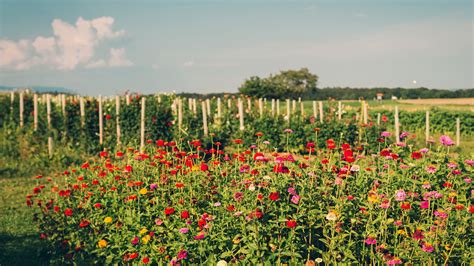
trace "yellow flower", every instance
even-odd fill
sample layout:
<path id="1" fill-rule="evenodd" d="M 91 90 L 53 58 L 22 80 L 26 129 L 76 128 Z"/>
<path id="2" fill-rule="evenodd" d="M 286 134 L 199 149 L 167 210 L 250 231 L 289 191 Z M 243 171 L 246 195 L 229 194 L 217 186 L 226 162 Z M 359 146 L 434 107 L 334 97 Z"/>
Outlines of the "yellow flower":
<path id="1" fill-rule="evenodd" d="M 142 237 L 142 242 L 143 244 L 147 244 L 149 241 L 151 237 L 149 236 L 151 235 L 144 235 L 146 236 Z"/>
<path id="2" fill-rule="evenodd" d="M 401 229 L 399 229 L 396 233 L 400 235 L 402 235 L 407 236 L 407 232 L 405 230 Z"/>
<path id="3" fill-rule="evenodd" d="M 142 235 L 148 232 L 147 228 L 144 228 L 140 230 L 139 233 L 141 235 Z"/>
<path id="4" fill-rule="evenodd" d="M 192 171 L 196 171 L 200 170 L 200 167 L 196 165 L 193 165 L 192 167 Z"/>
<path id="5" fill-rule="evenodd" d="M 106 217 L 104 220 L 105 223 L 111 223 L 112 221 L 112 217 Z"/>
<path id="6" fill-rule="evenodd" d="M 327 214 L 326 218 L 327 220 L 332 221 L 336 221 L 337 219 L 337 212 L 333 211 L 331 211 Z"/>
<path id="7" fill-rule="evenodd" d="M 139 193 L 142 195 L 143 195 L 147 194 L 148 190 L 145 188 L 141 188 L 143 189 L 140 189 Z"/>
<path id="8" fill-rule="evenodd" d="M 103 239 L 98 241 L 98 246 L 99 248 L 103 248 L 107 246 L 107 241 Z"/>
<path id="9" fill-rule="evenodd" d="M 217 266 L 224 266 L 228 265 L 226 261 L 224 260 L 219 260 L 221 261 L 217 262 Z"/>

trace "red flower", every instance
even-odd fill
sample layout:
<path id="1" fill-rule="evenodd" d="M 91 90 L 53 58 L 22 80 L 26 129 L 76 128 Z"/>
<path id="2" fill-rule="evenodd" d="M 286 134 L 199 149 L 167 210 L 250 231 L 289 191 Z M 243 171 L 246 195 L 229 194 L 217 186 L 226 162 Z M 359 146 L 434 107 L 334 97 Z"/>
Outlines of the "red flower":
<path id="1" fill-rule="evenodd" d="M 409 202 L 404 202 L 401 204 L 401 208 L 405 210 L 410 210 L 411 208 L 411 206 Z"/>
<path id="2" fill-rule="evenodd" d="M 67 216 L 72 216 L 73 214 L 73 213 L 72 209 L 68 208 L 64 211 L 64 214 Z"/>
<path id="3" fill-rule="evenodd" d="M 82 228 L 87 227 L 90 223 L 90 222 L 86 220 L 83 220 L 81 221 L 79 226 Z"/>
<path id="4" fill-rule="evenodd" d="M 165 142 L 163 141 L 165 140 L 160 139 L 156 141 L 156 145 L 159 147 L 163 147 Z"/>
<path id="5" fill-rule="evenodd" d="M 133 169 L 132 166 L 128 165 L 126 166 L 125 167 L 125 172 L 130 173 L 134 170 Z"/>
<path id="6" fill-rule="evenodd" d="M 208 165 L 204 163 L 202 163 L 200 167 L 200 170 L 203 171 L 207 171 L 208 169 Z"/>
<path id="7" fill-rule="evenodd" d="M 184 219 L 188 219 L 190 216 L 188 211 L 182 211 L 181 214 L 181 218 Z"/>
<path id="8" fill-rule="evenodd" d="M 142 261 L 144 264 L 148 264 L 149 262 L 149 258 L 148 257 L 144 257 L 142 260 Z"/>
<path id="9" fill-rule="evenodd" d="M 412 151 L 411 158 L 414 159 L 418 159 L 422 158 L 422 154 L 419 152 L 415 152 L 417 151 L 413 152 Z"/>
<path id="10" fill-rule="evenodd" d="M 280 196 L 278 192 L 272 192 L 271 194 L 270 192 L 269 198 L 270 200 L 275 201 L 279 200 Z"/>
<path id="11" fill-rule="evenodd" d="M 175 209 L 171 207 L 167 207 L 164 212 L 166 216 L 167 215 L 170 215 L 174 213 L 175 211 Z"/>
<path id="12" fill-rule="evenodd" d="M 333 139 L 328 139 L 326 142 L 327 148 L 330 149 L 335 149 L 336 147 L 335 143 Z"/>
<path id="13" fill-rule="evenodd" d="M 232 141 L 236 144 L 241 144 L 244 142 L 240 139 L 236 139 Z"/>
<path id="14" fill-rule="evenodd" d="M 288 220 L 287 219 L 286 224 L 288 228 L 292 228 L 296 227 L 297 223 L 295 220 Z"/>
<path id="15" fill-rule="evenodd" d="M 105 118 L 107 119 L 105 120 L 110 120 L 111 119 L 111 115 L 110 114 L 106 114 Z"/>

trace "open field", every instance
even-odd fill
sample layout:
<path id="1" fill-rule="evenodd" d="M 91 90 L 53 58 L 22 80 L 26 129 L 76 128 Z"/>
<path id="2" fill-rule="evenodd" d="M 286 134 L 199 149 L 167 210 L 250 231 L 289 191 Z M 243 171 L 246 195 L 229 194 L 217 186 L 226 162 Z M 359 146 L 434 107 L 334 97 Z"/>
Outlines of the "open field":
<path id="1" fill-rule="evenodd" d="M 398 102 L 411 104 L 432 105 L 474 105 L 474 98 L 467 98 L 447 99 L 441 99 L 437 98 L 439 99 L 417 99 L 399 100 Z"/>

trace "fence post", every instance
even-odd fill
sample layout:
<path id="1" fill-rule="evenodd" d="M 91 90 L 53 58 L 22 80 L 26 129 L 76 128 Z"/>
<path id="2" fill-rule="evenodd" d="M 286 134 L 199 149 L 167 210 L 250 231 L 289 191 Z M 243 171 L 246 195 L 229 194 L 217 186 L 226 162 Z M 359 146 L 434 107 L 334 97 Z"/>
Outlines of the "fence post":
<path id="1" fill-rule="evenodd" d="M 188 106 L 189 112 L 192 112 L 192 105 L 193 101 L 192 103 L 192 98 L 188 98 Z"/>
<path id="2" fill-rule="evenodd" d="M 399 120 L 399 115 L 398 106 L 395 106 L 395 131 L 396 143 L 399 143 L 400 141 L 400 137 Z"/>
<path id="3" fill-rule="evenodd" d="M 275 115 L 275 99 L 271 99 L 271 114 L 273 118 Z"/>
<path id="4" fill-rule="evenodd" d="M 364 124 L 367 124 L 368 122 L 368 103 L 365 101 L 363 101 L 364 119 Z"/>
<path id="5" fill-rule="evenodd" d="M 317 114 L 317 112 L 316 101 L 313 100 L 312 103 L 313 112 L 313 116 L 316 120 Z"/>
<path id="6" fill-rule="evenodd" d="M 121 137 L 120 120 L 120 96 L 117 95 L 115 98 L 116 98 L 116 123 L 117 145 L 120 145 L 121 143 Z"/>
<path id="7" fill-rule="evenodd" d="M 52 157 L 53 155 L 53 139 L 52 137 L 48 137 L 48 153 L 49 157 Z"/>
<path id="8" fill-rule="evenodd" d="M 252 109 L 252 106 L 250 97 L 247 97 L 248 109 L 248 113 L 251 113 Z"/>
<path id="9" fill-rule="evenodd" d="M 302 101 L 300 101 L 300 108 L 301 116 L 303 119 L 305 115 L 304 110 L 304 102 Z"/>
<path id="10" fill-rule="evenodd" d="M 323 109 L 323 102 L 321 101 L 318 102 L 319 106 L 319 111 L 320 123 L 323 123 L 324 116 Z"/>
<path id="11" fill-rule="evenodd" d="M 81 126 L 84 127 L 85 123 L 85 110 L 84 99 L 81 95 L 80 100 L 80 110 L 81 122 Z"/>
<path id="12" fill-rule="evenodd" d="M 183 112 L 182 99 L 180 98 L 178 98 L 178 127 L 181 131 L 182 127 L 183 117 Z"/>
<path id="13" fill-rule="evenodd" d="M 102 97 L 100 94 L 98 99 L 99 107 L 99 142 L 101 146 L 103 143 L 103 118 L 102 101 Z"/>
<path id="14" fill-rule="evenodd" d="M 127 92 L 125 96 L 126 96 L 126 105 L 128 106 L 130 103 L 130 96 Z"/>
<path id="15" fill-rule="evenodd" d="M 211 107 L 210 103 L 210 99 L 208 97 L 206 100 L 206 113 L 208 117 L 210 117 Z"/>
<path id="16" fill-rule="evenodd" d="M 222 113 L 221 106 L 221 98 L 219 98 L 221 97 L 217 98 L 217 117 L 219 120 L 220 121 Z"/>
<path id="17" fill-rule="evenodd" d="M 277 115 L 279 118 L 280 114 L 280 99 L 277 99 L 276 101 L 276 105 Z"/>
<path id="18" fill-rule="evenodd" d="M 206 105 L 205 101 L 202 101 L 201 103 L 202 111 L 203 127 L 204 132 L 204 136 L 208 137 L 208 131 L 207 118 Z"/>
<path id="19" fill-rule="evenodd" d="M 456 146 L 460 146 L 460 118 L 456 118 Z"/>
<path id="20" fill-rule="evenodd" d="M 287 116 L 288 124 L 290 124 L 290 117 L 291 113 L 289 112 L 291 112 L 290 107 L 290 99 L 286 99 L 287 109 Z"/>
<path id="21" fill-rule="evenodd" d="M 64 94 L 61 94 L 61 102 L 62 112 L 64 119 L 66 116 L 66 98 Z"/>
<path id="22" fill-rule="evenodd" d="M 428 111 L 426 111 L 425 124 L 425 141 L 427 144 L 430 138 L 430 112 Z"/>
<path id="23" fill-rule="evenodd" d="M 294 98 L 292 101 L 292 111 L 291 109 L 292 112 L 290 113 L 294 114 L 296 111 L 296 101 Z"/>
<path id="24" fill-rule="evenodd" d="M 262 98 L 259 98 L 258 102 L 259 104 L 259 114 L 261 118 L 263 115 L 263 103 Z"/>
<path id="25" fill-rule="evenodd" d="M 381 114 L 379 113 L 377 113 L 377 125 L 380 125 L 381 118 Z"/>
<path id="26" fill-rule="evenodd" d="M 23 119 L 24 105 L 23 92 L 20 92 L 19 105 L 19 109 L 20 123 L 20 127 L 23 127 L 23 123 L 24 123 Z"/>
<path id="27" fill-rule="evenodd" d="M 242 132 L 245 128 L 244 123 L 244 110 L 243 103 L 241 99 L 242 98 L 238 98 L 238 103 L 239 115 L 240 125 L 240 129 Z"/>
<path id="28" fill-rule="evenodd" d="M 13 116 L 13 107 L 15 94 L 13 90 L 11 93 L 11 101 L 10 110 Z"/>
<path id="29" fill-rule="evenodd" d="M 232 101 L 229 97 L 229 99 L 227 99 L 227 106 L 229 110 L 231 109 L 232 105 Z"/>
<path id="30" fill-rule="evenodd" d="M 51 98 L 50 94 L 47 94 L 46 99 L 47 113 L 47 117 L 48 129 L 50 129 L 51 125 Z"/>
<path id="31" fill-rule="evenodd" d="M 197 115 L 197 101 L 194 97 L 193 99 L 193 114 L 196 115 Z"/>
<path id="32" fill-rule="evenodd" d="M 145 103 L 146 99 L 144 95 L 142 98 L 141 105 L 141 121 L 140 140 L 140 152 L 143 153 L 144 153 L 145 143 Z"/>
<path id="33" fill-rule="evenodd" d="M 37 131 L 38 125 L 38 95 L 36 94 L 34 94 L 34 131 Z"/>

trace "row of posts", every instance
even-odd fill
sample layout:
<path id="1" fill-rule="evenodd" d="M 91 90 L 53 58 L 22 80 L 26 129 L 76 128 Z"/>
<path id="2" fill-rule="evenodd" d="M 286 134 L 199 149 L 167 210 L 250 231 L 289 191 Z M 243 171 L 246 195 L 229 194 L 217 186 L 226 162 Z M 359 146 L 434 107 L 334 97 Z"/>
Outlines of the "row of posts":
<path id="1" fill-rule="evenodd" d="M 203 132 L 206 137 L 209 133 L 208 126 L 208 116 L 210 116 L 210 100 L 207 99 L 201 102 L 203 125 Z M 172 109 L 177 115 L 178 128 L 182 131 L 183 117 L 183 98 L 176 98 L 172 104 Z M 143 152 L 145 144 L 145 97 L 141 97 L 141 104 L 140 143 L 140 147 Z M 121 145 L 120 112 L 120 97 L 115 95 L 116 107 L 116 126 L 117 144 Z M 313 117 L 317 117 L 319 112 L 319 121 L 323 124 L 324 118 L 323 105 L 323 101 L 312 101 Z M 99 108 L 99 143 L 103 145 L 103 113 L 102 104 L 103 100 L 100 94 L 98 98 Z M 238 98 L 237 102 L 240 130 L 245 130 L 244 117 L 244 106 L 242 98 Z M 398 106 L 395 106 L 394 118 L 395 136 L 396 143 L 400 143 L 400 127 Z M 296 112 L 296 100 L 293 100 L 292 105 L 290 99 L 286 99 L 286 121 L 290 122 L 291 115 Z M 361 117 L 360 121 L 367 125 L 368 122 L 368 103 L 365 101 L 361 101 Z M 51 95 L 47 94 L 43 96 L 46 101 L 48 129 L 51 127 Z M 271 116 L 280 115 L 280 99 L 271 99 Z M 19 95 L 20 127 L 23 127 L 24 123 L 23 112 L 24 114 L 24 96 L 22 91 Z M 34 130 L 36 131 L 38 127 L 38 95 L 36 93 L 33 98 L 34 104 Z M 425 141 L 430 142 L 430 113 L 426 110 Z M 85 126 L 85 114 L 84 97 L 79 97 L 81 121 L 81 125 Z M 61 102 L 61 109 L 64 116 L 66 113 L 66 99 L 65 95 L 58 95 L 57 101 Z M 189 110 L 196 114 L 197 110 L 196 99 L 188 98 L 188 104 Z M 460 146 L 460 119 L 456 118 L 456 145 Z M 264 101 L 266 104 L 266 99 L 258 98 L 259 115 L 264 116 Z M 221 104 L 221 99 L 217 97 L 217 118 L 220 119 L 222 115 Z M 343 107 L 342 102 L 338 101 L 338 120 L 342 120 Z M 48 137 L 48 151 L 52 156 L 53 147 L 52 138 Z M 304 117 L 304 106 L 301 97 L 298 101 L 300 105 L 300 112 Z M 251 113 L 252 109 L 251 99 L 247 98 L 248 107 L 247 111 Z M 377 124 L 380 124 L 381 114 L 377 113 Z M 126 95 L 126 104 L 130 104 L 130 95 Z M 228 108 L 230 109 L 232 105 L 231 99 L 228 99 Z M 13 104 L 14 98 L 14 92 L 11 92 L 11 101 Z M 157 101 L 162 102 L 159 96 Z M 357 121 L 359 115 L 357 114 Z"/>

